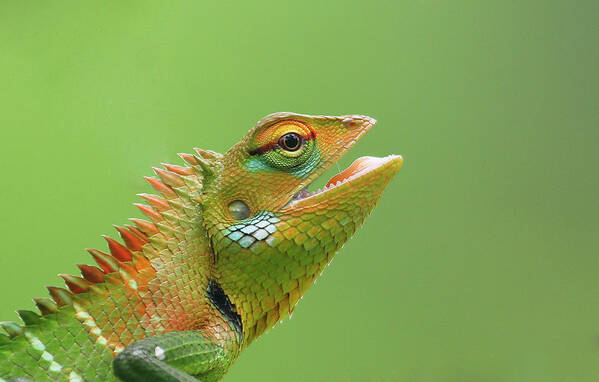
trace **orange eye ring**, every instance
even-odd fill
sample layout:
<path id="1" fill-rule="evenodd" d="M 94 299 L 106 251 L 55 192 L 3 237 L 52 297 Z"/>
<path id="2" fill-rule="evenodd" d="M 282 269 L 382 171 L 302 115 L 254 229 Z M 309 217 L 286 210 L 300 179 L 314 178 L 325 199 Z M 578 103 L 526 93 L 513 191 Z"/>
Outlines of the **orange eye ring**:
<path id="1" fill-rule="evenodd" d="M 299 150 L 303 143 L 302 137 L 296 133 L 287 133 L 279 138 L 278 145 L 282 148 L 287 151 L 293 152 Z"/>

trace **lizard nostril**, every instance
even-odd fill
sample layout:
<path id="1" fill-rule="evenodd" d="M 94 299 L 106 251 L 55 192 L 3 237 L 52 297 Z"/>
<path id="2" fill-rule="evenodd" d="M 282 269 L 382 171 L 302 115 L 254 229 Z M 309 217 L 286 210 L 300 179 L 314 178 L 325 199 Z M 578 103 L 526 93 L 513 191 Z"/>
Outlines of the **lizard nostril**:
<path id="1" fill-rule="evenodd" d="M 360 126 L 370 125 L 370 126 L 375 124 L 376 120 L 372 118 L 366 116 L 354 115 L 350 115 L 352 116 L 347 116 L 342 120 L 342 124 L 347 128 L 352 128 Z"/>

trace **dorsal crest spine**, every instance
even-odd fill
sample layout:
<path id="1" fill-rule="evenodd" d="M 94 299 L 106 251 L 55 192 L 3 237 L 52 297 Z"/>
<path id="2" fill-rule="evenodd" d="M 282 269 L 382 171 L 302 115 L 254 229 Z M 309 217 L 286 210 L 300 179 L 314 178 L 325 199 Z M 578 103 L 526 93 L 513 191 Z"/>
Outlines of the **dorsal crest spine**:
<path id="1" fill-rule="evenodd" d="M 58 274 L 64 281 L 67 288 L 47 286 L 51 298 L 43 297 L 33 298 L 34 303 L 42 315 L 26 310 L 17 311 L 24 326 L 38 325 L 59 312 L 61 308 L 75 304 L 79 307 L 89 305 L 87 298 L 88 294 L 107 296 L 107 286 L 112 283 L 122 284 L 131 289 L 137 289 L 139 282 L 146 283 L 150 276 L 139 272 L 153 272 L 151 260 L 157 257 L 167 246 L 168 237 L 184 238 L 176 227 L 182 224 L 189 228 L 190 217 L 197 213 L 196 208 L 188 205 L 191 200 L 198 202 L 205 181 L 209 179 L 220 165 L 221 155 L 212 151 L 196 150 L 197 154 L 178 154 L 189 166 L 184 166 L 162 163 L 163 168 L 153 168 L 157 177 L 144 177 L 159 195 L 146 193 L 137 194 L 149 204 L 133 203 L 151 221 L 135 218 L 128 219 L 136 225 L 114 226 L 124 244 L 108 236 L 103 236 L 107 243 L 109 253 L 96 249 L 87 249 L 99 267 L 85 264 L 76 264 L 82 275 Z M 9 336 L 0 333 L 0 346 L 14 336 L 22 335 L 24 327 L 14 322 L 1 322 L 0 326 Z"/>

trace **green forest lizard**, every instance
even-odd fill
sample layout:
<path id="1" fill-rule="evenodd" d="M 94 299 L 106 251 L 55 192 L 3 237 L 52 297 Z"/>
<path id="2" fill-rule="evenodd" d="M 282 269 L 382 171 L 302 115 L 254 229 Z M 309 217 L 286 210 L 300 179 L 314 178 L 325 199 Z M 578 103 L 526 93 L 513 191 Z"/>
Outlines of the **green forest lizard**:
<path id="1" fill-rule="evenodd" d="M 106 236 L 109 252 L 87 249 L 98 266 L 80 264 L 81 276 L 61 274 L 67 288 L 48 287 L 51 298 L 34 298 L 40 314 L 27 310 L 16 311 L 24 323 L 0 322 L 7 335 L 0 334 L 0 381 L 187 381 L 217 381 L 223 376 L 242 351 L 258 337 L 291 313 L 299 300 L 340 248 L 362 223 L 402 164 L 402 156 L 360 157 L 347 169 L 333 177 L 321 191 L 309 192 L 306 187 L 340 159 L 376 122 L 372 118 L 354 115 L 334 117 L 277 113 L 265 117 L 225 154 L 196 149 L 196 154 L 180 154 L 186 166 L 164 165 L 164 169 L 155 169 L 156 178 L 146 178 L 159 195 L 139 194 L 148 203 L 136 205 L 150 220 L 130 219 L 134 224 L 116 228 L 123 243 Z"/>

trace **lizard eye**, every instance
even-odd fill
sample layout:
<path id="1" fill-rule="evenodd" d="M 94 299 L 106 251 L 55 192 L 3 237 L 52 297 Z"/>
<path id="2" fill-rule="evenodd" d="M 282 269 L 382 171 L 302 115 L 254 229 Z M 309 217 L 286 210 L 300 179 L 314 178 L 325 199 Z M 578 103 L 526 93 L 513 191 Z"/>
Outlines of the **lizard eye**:
<path id="1" fill-rule="evenodd" d="M 302 145 L 302 138 L 296 133 L 287 133 L 279 139 L 278 143 L 280 147 L 287 151 L 293 152 L 298 150 Z"/>
<path id="2" fill-rule="evenodd" d="M 250 142 L 248 163 L 250 168 L 282 170 L 304 176 L 308 173 L 304 166 L 308 163 L 315 166 L 320 158 L 320 154 L 316 140 L 315 132 L 305 123 L 297 121 L 290 121 L 286 120 L 258 131 Z"/>

